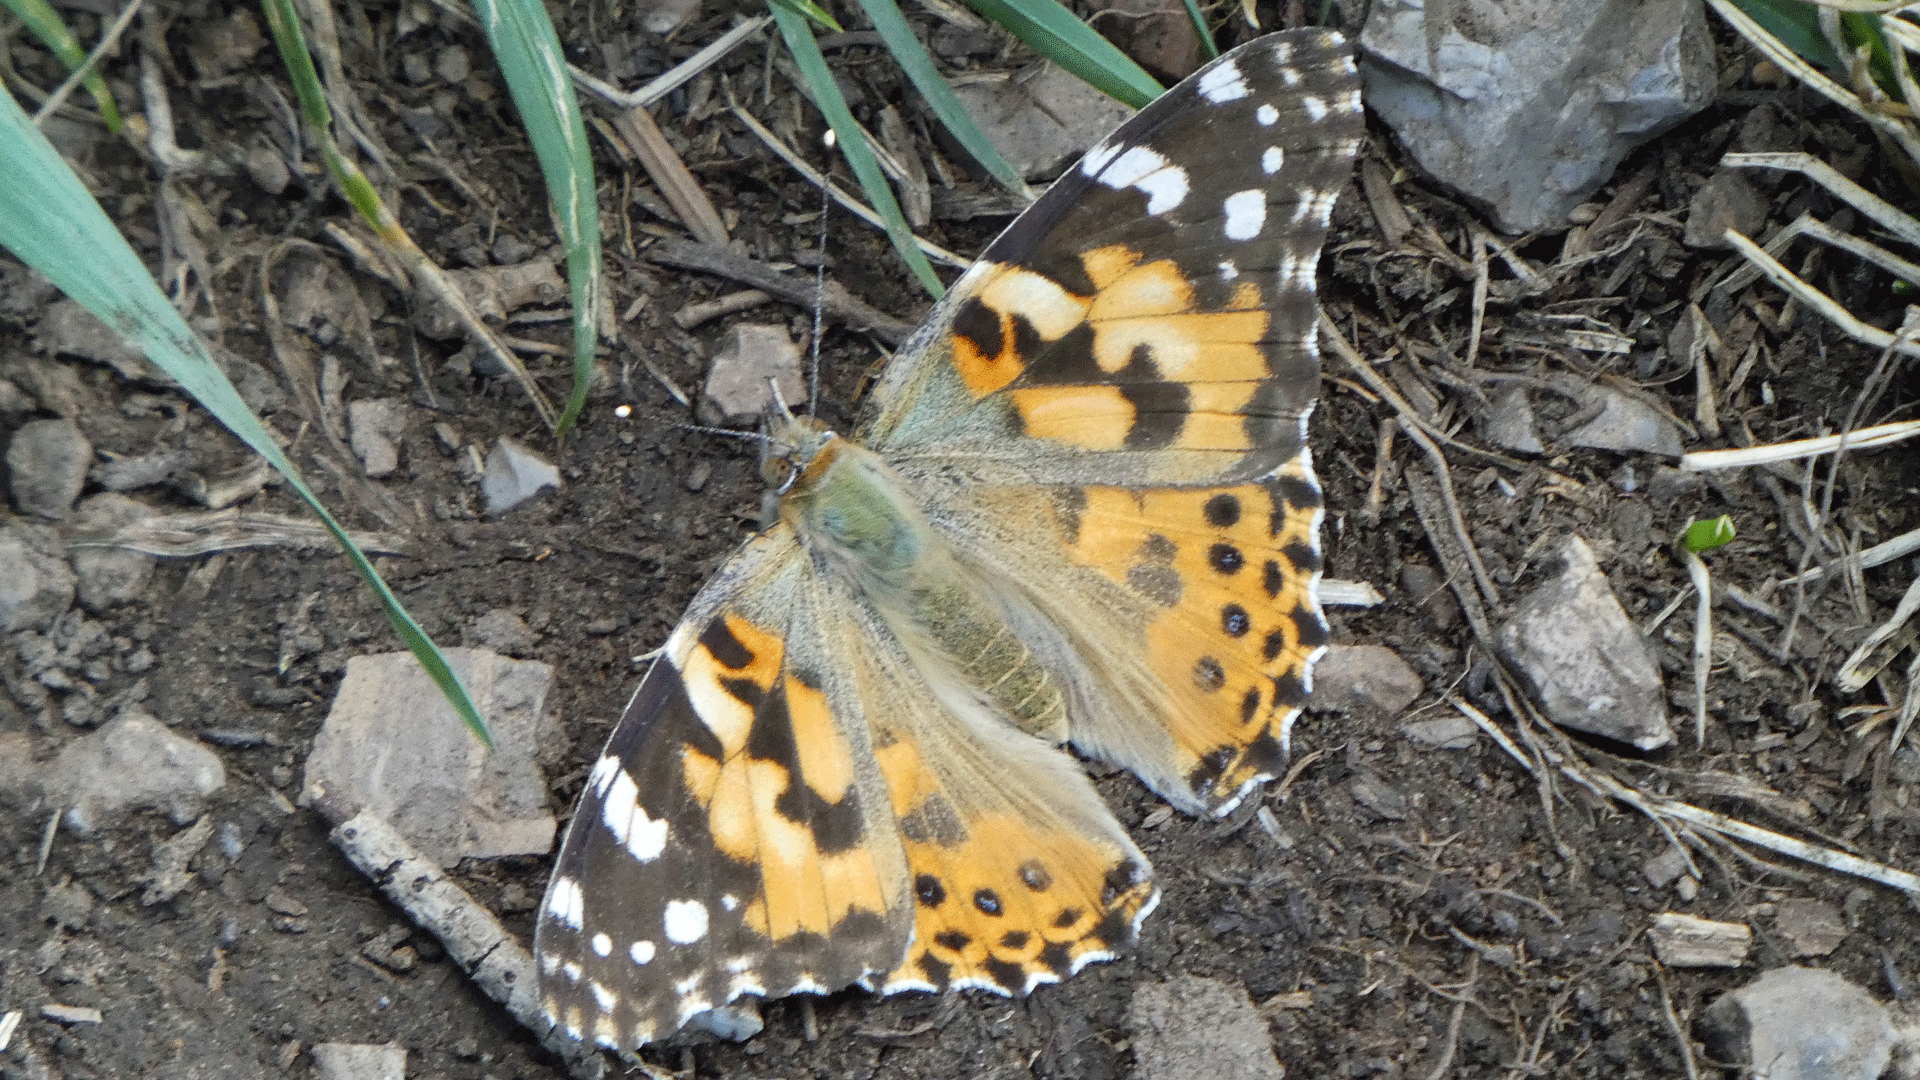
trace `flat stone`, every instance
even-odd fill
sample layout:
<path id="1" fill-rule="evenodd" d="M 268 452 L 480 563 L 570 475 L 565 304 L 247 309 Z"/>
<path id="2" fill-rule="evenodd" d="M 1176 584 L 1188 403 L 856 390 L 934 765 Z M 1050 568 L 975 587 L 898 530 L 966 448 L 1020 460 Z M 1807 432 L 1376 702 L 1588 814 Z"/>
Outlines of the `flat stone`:
<path id="1" fill-rule="evenodd" d="M 350 448 L 361 459 L 365 475 L 377 479 L 390 475 L 398 467 L 399 443 L 407 428 L 411 412 L 400 399 L 387 398 L 358 400 L 350 403 L 347 410 Z"/>
<path id="2" fill-rule="evenodd" d="M 776 407 L 771 384 L 777 384 L 788 408 L 798 411 L 808 398 L 798 349 L 780 325 L 736 324 L 729 328 L 727 339 L 713 357 L 696 412 L 701 424 L 734 427 L 756 425 Z"/>
<path id="3" fill-rule="evenodd" d="M 1834 905 L 1814 898 L 1795 898 L 1780 902 L 1776 908 L 1774 930 L 1788 943 L 1790 954 L 1795 957 L 1823 957 L 1831 954 L 1846 937 L 1848 930 L 1843 913 Z"/>
<path id="4" fill-rule="evenodd" d="M 151 580 L 155 563 L 154 557 L 140 551 L 118 546 L 75 546 L 70 549 L 69 557 L 76 582 L 78 600 L 82 607 L 97 614 L 117 605 L 133 601 L 144 594 Z M 72 521 L 75 532 L 106 531 L 143 521 L 157 515 L 153 509 L 127 496 L 111 492 L 105 492 L 83 499 Z"/>
<path id="5" fill-rule="evenodd" d="M 1559 576 L 1540 585 L 1520 603 L 1513 618 L 1496 631 L 1496 642 L 1506 662 L 1527 680 L 1548 719 L 1561 726 L 1615 740 L 1647 751 L 1673 742 L 1659 671 L 1642 637 L 1625 614 L 1587 544 L 1577 535 L 1568 537 L 1559 550 L 1564 566 Z"/>
<path id="6" fill-rule="evenodd" d="M 1459 750 L 1471 748 L 1478 741 L 1480 734 L 1478 727 L 1465 717 L 1456 716 L 1406 722 L 1400 726 L 1400 732 L 1413 741 L 1435 749 L 1448 750 Z"/>
<path id="7" fill-rule="evenodd" d="M 1028 180 L 1049 180 L 1059 175 L 1066 167 L 1131 115 L 1132 111 L 1049 62 L 1034 75 L 971 82 L 953 88 L 961 103 L 1009 165 Z"/>
<path id="8" fill-rule="evenodd" d="M 1287 1073 L 1274 1056 L 1267 1022 L 1240 985 L 1197 976 L 1179 976 L 1165 982 L 1140 985 L 1134 990 L 1127 1014 L 1139 1080 L 1282 1080 Z"/>
<path id="9" fill-rule="evenodd" d="M 86 836 L 135 810 L 156 809 L 167 812 L 177 823 L 186 824 L 199 816 L 206 798 L 225 785 L 224 767 L 216 754 L 194 741 L 177 735 L 152 716 L 132 706 L 120 718 L 63 746 L 42 786 L 47 800 L 67 807 L 63 820 L 70 830 Z"/>
<path id="10" fill-rule="evenodd" d="M 1444 5 L 1416 0 L 1375 0 L 1360 38 L 1364 97 L 1424 170 L 1491 213 L 1500 229 L 1516 233 L 1567 226 L 1570 211 L 1593 196 L 1634 148 L 1694 114 L 1712 100 L 1718 86 L 1712 38 L 1699 0 L 1599 0 L 1571 5 L 1561 0 L 1480 0 Z"/>
<path id="11" fill-rule="evenodd" d="M 545 716 L 545 697 L 553 677 L 549 664 L 513 660 L 485 650 L 457 648 L 442 650 L 488 724 L 495 747 L 490 753 L 463 723 L 410 653 L 399 652 L 351 658 L 331 709 L 306 762 L 301 799 L 305 804 L 323 795 L 378 814 L 429 857 L 448 867 L 465 857 L 490 858 L 550 851 L 558 824 L 546 808 L 547 787 L 537 754 L 541 745 L 552 745 L 551 721 Z"/>
<path id="12" fill-rule="evenodd" d="M 331 1042 L 315 1044 L 311 1051 L 315 1075 L 321 1080 L 404 1080 L 408 1053 L 405 1048 L 396 1044 L 356 1044 Z"/>
<path id="13" fill-rule="evenodd" d="M 1830 971 L 1792 966 L 1770 970 L 1749 984 L 1721 996 L 1703 1012 L 1698 1026 L 1711 1059 L 1772 1080 L 1875 1080 L 1887 1070 L 1897 1040 L 1896 1030 L 1887 1010 L 1865 990 Z"/>
<path id="14" fill-rule="evenodd" d="M 1748 170 L 1723 168 L 1716 171 L 1690 202 L 1683 241 L 1689 246 L 1712 250 L 1728 250 L 1733 246 L 1723 238 L 1730 229 L 1750 238 L 1757 236 L 1765 225 L 1769 209 L 1769 198 L 1755 186 Z"/>
<path id="15" fill-rule="evenodd" d="M 18 523 L 0 529 L 0 566 L 7 569 L 0 576 L 0 632 L 10 633 L 21 630 L 45 630 L 73 604 L 76 582 L 58 533 L 49 526 Z"/>
<path id="16" fill-rule="evenodd" d="M 519 505 L 546 487 L 558 488 L 560 484 L 559 472 L 555 466 L 513 439 L 502 437 L 487 457 L 481 484 L 489 515 L 499 515 Z"/>
<path id="17" fill-rule="evenodd" d="M 67 518 L 84 484 L 93 453 L 91 443 L 71 420 L 58 418 L 31 421 L 18 428 L 9 443 L 6 454 L 9 487 L 15 505 L 21 513 L 57 521 Z"/>
<path id="18" fill-rule="evenodd" d="M 1365 719 L 1386 720 L 1395 717 L 1412 703 L 1423 690 L 1423 683 L 1418 674 L 1391 649 L 1377 645 L 1332 645 L 1313 668 L 1313 690 L 1308 707 L 1317 711 L 1337 711 Z"/>
<path id="19" fill-rule="evenodd" d="M 495 608 L 486 612 L 473 621 L 468 630 L 471 641 L 478 646 L 511 656 L 523 657 L 532 653 L 536 646 L 536 636 L 519 615 L 505 608 Z"/>
<path id="20" fill-rule="evenodd" d="M 111 367 L 124 378 L 140 382 L 171 384 L 172 380 L 151 364 L 142 352 L 121 335 L 115 332 L 77 301 L 63 297 L 48 305 L 35 327 L 34 342 L 36 350 L 50 354 L 76 356 Z"/>

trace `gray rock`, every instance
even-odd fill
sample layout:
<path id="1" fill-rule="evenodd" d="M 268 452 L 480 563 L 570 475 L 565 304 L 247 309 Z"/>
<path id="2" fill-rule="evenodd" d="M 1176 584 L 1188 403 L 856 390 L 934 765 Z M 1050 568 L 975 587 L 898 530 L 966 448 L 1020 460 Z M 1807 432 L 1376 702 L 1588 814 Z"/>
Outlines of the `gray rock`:
<path id="1" fill-rule="evenodd" d="M 1779 902 L 1775 914 L 1774 929 L 1789 947 L 1790 954 L 1795 957 L 1823 957 L 1833 953 L 1849 932 L 1841 909 L 1831 903 L 1813 898 L 1793 898 Z"/>
<path id="2" fill-rule="evenodd" d="M 1702 1015 L 1698 1027 L 1712 1059 L 1772 1080 L 1875 1080 L 1888 1068 L 1896 1040 L 1895 1027 L 1886 1009 L 1865 990 L 1830 971 L 1795 966 L 1768 971 L 1753 982 L 1719 997 Z"/>
<path id="3" fill-rule="evenodd" d="M 142 352 L 116 333 L 75 300 L 63 298 L 48 305 L 35 328 L 34 344 L 37 350 L 48 354 L 76 356 L 111 367 L 124 378 L 147 383 L 171 384 L 172 380 L 151 364 Z"/>
<path id="4" fill-rule="evenodd" d="M 798 411 L 808 398 L 798 349 L 780 325 L 736 324 L 729 328 L 729 336 L 712 360 L 696 414 L 701 423 L 711 426 L 752 426 L 773 410 L 775 403 L 770 383 L 777 383 L 788 408 Z"/>
<path id="5" fill-rule="evenodd" d="M 36 420 L 23 425 L 15 432 L 6 452 L 9 485 L 16 507 L 23 513 L 51 520 L 61 520 L 67 517 L 85 482 L 92 455 L 92 445 L 72 421 L 63 418 Z"/>
<path id="6" fill-rule="evenodd" d="M 1621 607 L 1586 543 L 1579 536 L 1569 536 L 1560 549 L 1564 565 L 1561 576 L 1542 584 L 1521 603 L 1513 617 L 1495 633 L 1503 659 L 1528 681 L 1546 716 L 1556 724 L 1650 750 L 1672 742 L 1660 675 L 1646 644 Z"/>
<path id="7" fill-rule="evenodd" d="M 973 82 L 953 88 L 961 103 L 1007 162 L 1027 180 L 1050 180 L 1131 115 L 1132 111 L 1049 62 L 1035 76 Z"/>
<path id="8" fill-rule="evenodd" d="M 1462 613 L 1457 599 L 1440 573 L 1429 566 L 1417 563 L 1407 563 L 1401 568 L 1400 585 L 1407 597 L 1423 610 L 1436 628 L 1443 631 L 1450 629 L 1462 619 Z"/>
<path id="9" fill-rule="evenodd" d="M 464 857 L 488 858 L 522 854 L 543 854 L 551 849 L 558 824 L 546 808 L 546 782 L 535 756 L 551 732 L 544 705 L 553 670 L 544 663 L 512 660 L 484 650 L 456 648 L 442 650 L 486 720 L 496 747 L 490 753 L 467 728 L 409 652 L 350 658 L 341 686 L 306 763 L 301 798 L 305 803 L 324 796 L 379 814 L 426 855 L 449 867 Z"/>
<path id="10" fill-rule="evenodd" d="M 19 523 L 0 529 L 0 577 L 0 631 L 9 633 L 23 629 L 44 630 L 72 605 L 75 593 L 75 581 L 58 534 L 49 526 Z"/>
<path id="11" fill-rule="evenodd" d="M 216 754 L 198 743 L 178 736 L 158 720 L 133 707 L 115 721 L 64 746 L 43 785 L 46 798 L 68 807 L 63 821 L 70 830 L 86 836 L 133 810 L 156 809 L 164 811 L 182 825 L 198 816 L 205 799 L 225 785 L 224 768 Z"/>
<path id="12" fill-rule="evenodd" d="M 488 456 L 481 484 L 489 515 L 498 515 L 522 503 L 546 487 L 559 488 L 560 478 L 557 468 L 515 440 L 502 437 Z"/>
<path id="13" fill-rule="evenodd" d="M 1308 706 L 1315 711 L 1336 711 L 1366 719 L 1385 720 L 1396 716 L 1418 697 L 1424 687 L 1420 676 L 1391 649 L 1376 645 L 1334 645 L 1329 647 L 1313 668 L 1313 690 Z"/>
<path id="14" fill-rule="evenodd" d="M 1749 238 L 1757 235 L 1765 224 L 1769 206 L 1769 198 L 1759 190 L 1745 170 L 1718 169 L 1691 201 L 1683 240 L 1690 247 L 1717 250 L 1731 249 L 1731 245 L 1724 238 L 1725 231 L 1730 228 Z"/>
<path id="15" fill-rule="evenodd" d="M 1475 419 L 1482 437 L 1501 446 L 1524 453 L 1543 453 L 1546 443 L 1679 457 L 1683 449 L 1679 430 L 1671 420 L 1647 404 L 1613 387 L 1592 383 L 1566 372 L 1547 376 L 1541 390 L 1551 389 L 1551 396 L 1572 399 L 1577 415 L 1587 418 L 1565 431 L 1543 435 L 1538 415 L 1525 387 L 1513 384 L 1499 391 Z"/>
<path id="16" fill-rule="evenodd" d="M 171 481 L 191 470 L 196 462 L 196 456 L 191 451 L 172 449 L 152 451 L 142 455 L 127 457 L 105 455 L 107 459 L 93 466 L 89 472 L 89 480 L 110 492 L 126 492 Z"/>
<path id="17" fill-rule="evenodd" d="M 504 608 L 494 608 L 475 619 L 469 629 L 469 635 L 474 644 L 511 656 L 526 656 L 534 651 L 536 640 L 534 633 L 516 613 Z"/>
<path id="18" fill-rule="evenodd" d="M 1566 226 L 1570 211 L 1593 195 L 1634 148 L 1695 113 L 1712 99 L 1717 81 L 1712 43 L 1700 0 L 1601 0 L 1572 4 L 1557 0 L 1464 0 L 1444 5 L 1416 0 L 1376 0 L 1360 39 L 1365 98 L 1424 169 L 1490 212 L 1500 228 L 1514 233 Z M 1428 25 L 1429 13 L 1451 12 L 1447 26 Z"/>
<path id="19" fill-rule="evenodd" d="M 133 601 L 144 593 L 152 577 L 155 560 L 151 555 L 124 547 L 94 546 L 74 546 L 69 557 L 76 580 L 78 601 L 87 610 L 98 614 L 116 605 Z M 82 502 L 72 523 L 77 530 L 109 530 L 155 517 L 156 511 L 127 496 L 108 492 L 92 496 Z"/>
<path id="20" fill-rule="evenodd" d="M 1139 1080 L 1283 1080 L 1286 1073 L 1273 1054 L 1268 1024 L 1241 986 L 1196 976 L 1179 976 L 1164 982 L 1136 987 L 1127 1014 Z"/>
<path id="21" fill-rule="evenodd" d="M 347 411 L 350 447 L 363 463 L 363 470 L 368 477 L 378 479 L 391 474 L 398 467 L 399 441 L 404 435 L 409 419 L 409 411 L 401 400 L 388 398 L 360 400 L 349 403 Z"/>
<path id="22" fill-rule="evenodd" d="M 1423 745 L 1442 750 L 1456 750 L 1472 748 L 1480 736 L 1479 730 L 1468 718 L 1455 716 L 1408 722 L 1400 726 L 1400 731 L 1408 738 Z"/>
<path id="23" fill-rule="evenodd" d="M 311 1051 L 315 1076 L 323 1080 L 404 1080 L 407 1060 L 407 1049 L 396 1044 L 357 1044 L 328 1042 L 315 1044 Z"/>

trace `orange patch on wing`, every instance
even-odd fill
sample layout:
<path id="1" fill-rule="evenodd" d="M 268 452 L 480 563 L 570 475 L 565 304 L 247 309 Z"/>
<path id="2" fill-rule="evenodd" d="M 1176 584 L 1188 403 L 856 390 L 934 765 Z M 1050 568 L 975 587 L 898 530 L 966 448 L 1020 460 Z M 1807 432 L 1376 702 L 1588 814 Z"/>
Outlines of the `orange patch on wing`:
<path id="1" fill-rule="evenodd" d="M 1274 529 L 1274 498 L 1263 484 L 1224 489 L 1088 489 L 1072 557 L 1123 584 L 1154 587 L 1159 613 L 1145 626 L 1148 662 L 1159 672 L 1173 698 L 1173 714 L 1163 718 L 1180 773 L 1188 774 L 1223 749 L 1230 751 L 1212 775 L 1210 800 L 1226 800 L 1275 762 L 1248 757 L 1249 751 L 1284 720 L 1290 704 L 1277 701 L 1277 680 L 1303 678 L 1318 641 L 1302 640 L 1301 621 L 1317 624 L 1311 569 L 1295 565 L 1285 549 L 1311 540 L 1312 513 L 1286 511 Z M 1232 500 L 1232 522 L 1208 508 L 1217 499 Z M 1305 477 L 1304 468 L 1296 461 L 1282 471 Z"/>
<path id="2" fill-rule="evenodd" d="M 1259 384 L 1250 382 L 1197 383 L 1189 387 L 1189 412 L 1179 435 L 1171 445 L 1182 449 L 1203 450 L 1252 450 L 1244 416 L 1244 412 Z"/>
<path id="3" fill-rule="evenodd" d="M 1042 341 L 1055 341 L 1083 322 L 1088 301 L 1066 290 L 1051 279 L 1028 270 L 1002 265 L 982 267 L 972 295 L 961 303 L 978 303 L 998 321 L 998 339 L 986 353 L 966 334 L 954 335 L 952 364 L 966 386 L 978 398 L 1006 387 L 1024 371 L 1028 358 L 1020 356 L 1016 344 L 1016 325 L 1024 321 Z"/>
<path id="4" fill-rule="evenodd" d="M 784 686 L 802 781 L 821 798 L 831 803 L 838 803 L 851 794 L 855 781 L 855 771 L 850 747 L 834 722 L 826 697 L 821 691 L 789 679 Z"/>
<path id="5" fill-rule="evenodd" d="M 1013 391 L 1010 397 L 1028 436 L 1056 441 L 1091 450 L 1116 450 L 1123 447 L 1136 417 L 1136 408 L 1114 385 L 1031 388 Z"/>
<path id="6" fill-rule="evenodd" d="M 764 693 L 774 687 L 784 656 L 784 641 L 775 633 L 758 626 L 735 614 L 722 615 L 724 634 L 713 628 L 696 641 L 679 667 L 683 683 L 699 718 L 720 742 L 727 757 L 737 753 L 744 744 L 752 721 L 751 707 L 727 689 L 727 682 L 746 681 Z M 710 645 L 710 639 L 732 639 L 723 646 Z"/>

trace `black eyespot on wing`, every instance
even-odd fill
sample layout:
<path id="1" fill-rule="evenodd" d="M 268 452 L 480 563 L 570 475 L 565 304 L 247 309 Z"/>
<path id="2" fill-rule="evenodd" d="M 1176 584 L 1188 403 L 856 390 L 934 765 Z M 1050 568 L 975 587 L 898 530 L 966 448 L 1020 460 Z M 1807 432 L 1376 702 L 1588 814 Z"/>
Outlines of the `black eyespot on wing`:
<path id="1" fill-rule="evenodd" d="M 973 898 L 974 905 L 981 913 L 991 916 L 999 916 L 1003 914 L 1004 910 L 1002 901 L 993 890 L 983 888 L 976 891 Z"/>
<path id="2" fill-rule="evenodd" d="M 1251 628 L 1251 619 L 1245 608 L 1236 603 L 1229 603 L 1222 608 L 1222 629 L 1230 636 L 1238 638 L 1245 635 Z"/>
<path id="3" fill-rule="evenodd" d="M 921 874 L 915 880 L 915 893 L 918 900 L 922 905 L 932 908 L 937 908 L 946 900 L 946 891 L 941 881 L 931 874 Z"/>
<path id="4" fill-rule="evenodd" d="M 1241 504 L 1237 496 L 1224 492 L 1211 497 L 1204 507 L 1204 514 L 1209 524 L 1217 528 L 1227 528 L 1237 524 L 1241 515 Z"/>
<path id="5" fill-rule="evenodd" d="M 1229 576 L 1241 569 L 1245 561 L 1244 556 L 1238 548 L 1226 543 L 1215 543 L 1210 548 L 1208 554 L 1209 565 L 1218 573 Z"/>

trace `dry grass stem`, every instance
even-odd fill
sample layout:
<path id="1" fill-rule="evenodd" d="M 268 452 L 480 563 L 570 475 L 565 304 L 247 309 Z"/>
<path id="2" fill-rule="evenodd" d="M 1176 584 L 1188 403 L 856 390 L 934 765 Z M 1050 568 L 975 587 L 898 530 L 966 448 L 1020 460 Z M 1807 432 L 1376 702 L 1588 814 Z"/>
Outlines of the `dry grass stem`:
<path id="1" fill-rule="evenodd" d="M 1783 462 L 1846 450 L 1865 450 L 1894 444 L 1920 434 L 1920 421 L 1905 421 L 1866 428 L 1841 434 L 1745 448 L 1692 452 L 1682 456 L 1680 467 L 1683 471 L 1698 472 Z"/>

